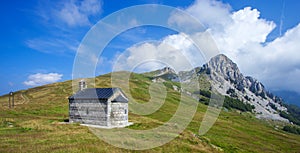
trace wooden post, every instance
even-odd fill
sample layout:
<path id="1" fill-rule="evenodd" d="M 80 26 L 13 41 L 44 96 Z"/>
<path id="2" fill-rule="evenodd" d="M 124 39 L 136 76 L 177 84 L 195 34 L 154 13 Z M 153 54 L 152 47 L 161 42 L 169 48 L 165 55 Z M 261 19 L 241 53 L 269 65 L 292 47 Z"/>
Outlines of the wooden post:
<path id="1" fill-rule="evenodd" d="M 11 96 L 9 92 L 9 100 L 8 105 L 10 109 L 11 107 Z"/>
<path id="2" fill-rule="evenodd" d="M 13 92 L 10 92 L 9 95 L 9 108 L 14 107 L 14 96 Z"/>
<path id="3" fill-rule="evenodd" d="M 14 108 L 14 94 L 13 92 L 12 99 L 12 108 Z"/>

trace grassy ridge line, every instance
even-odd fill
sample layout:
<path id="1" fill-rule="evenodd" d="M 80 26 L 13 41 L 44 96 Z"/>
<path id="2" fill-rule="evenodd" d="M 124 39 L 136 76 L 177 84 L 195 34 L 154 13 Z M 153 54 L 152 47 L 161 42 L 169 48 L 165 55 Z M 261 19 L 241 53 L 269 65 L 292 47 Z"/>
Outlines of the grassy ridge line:
<path id="1" fill-rule="evenodd" d="M 116 148 L 100 140 L 85 127 L 80 126 L 76 124 L 65 125 L 59 123 L 68 118 L 68 104 L 67 97 L 72 94 L 72 90 L 71 81 L 67 81 L 43 86 L 23 91 L 16 92 L 16 100 L 24 101 L 20 95 L 25 94 L 28 98 L 30 102 L 17 104 L 16 108 L 12 110 L 7 109 L 7 96 L 0 97 L 0 114 L 1 118 L 0 125 L 0 152 L 85 152 L 138 152 Z M 222 112 L 217 121 L 210 131 L 205 136 L 199 136 L 197 133 L 206 109 L 205 105 L 199 103 L 196 114 L 186 130 L 175 139 L 163 146 L 142 152 L 218 152 L 222 151 L 227 152 L 296 152 L 300 150 L 300 137 L 296 135 L 286 133 L 280 130 L 275 130 L 273 124 L 268 124 L 255 118 L 252 114 L 246 113 L 238 113 L 234 111 L 226 112 Z M 168 96 L 166 101 L 162 107 L 156 112 L 150 115 L 144 116 L 129 113 L 129 120 L 136 124 L 128 128 L 144 130 L 153 128 L 162 124 L 168 120 L 176 110 L 179 102 L 179 93 L 168 87 Z M 130 91 L 134 98 L 142 102 L 146 102 L 150 98 L 147 91 L 148 85 L 152 83 L 149 78 L 139 74 L 132 74 L 132 80 L 129 85 L 135 90 Z M 97 87 L 109 87 L 110 83 L 110 75 L 104 75 L 94 79 Z M 184 97 L 190 100 L 194 100 L 188 97 Z"/>

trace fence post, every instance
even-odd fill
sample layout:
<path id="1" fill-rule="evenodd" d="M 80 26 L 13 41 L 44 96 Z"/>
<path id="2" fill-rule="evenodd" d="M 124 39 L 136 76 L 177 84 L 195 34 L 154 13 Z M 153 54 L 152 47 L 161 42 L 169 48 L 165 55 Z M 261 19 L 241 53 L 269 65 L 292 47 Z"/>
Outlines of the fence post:
<path id="1" fill-rule="evenodd" d="M 9 94 L 9 108 L 13 107 L 12 108 L 15 106 L 14 105 L 14 93 L 11 91 Z"/>
<path id="2" fill-rule="evenodd" d="M 9 92 L 9 98 L 8 105 L 10 109 L 11 107 L 11 96 Z"/>

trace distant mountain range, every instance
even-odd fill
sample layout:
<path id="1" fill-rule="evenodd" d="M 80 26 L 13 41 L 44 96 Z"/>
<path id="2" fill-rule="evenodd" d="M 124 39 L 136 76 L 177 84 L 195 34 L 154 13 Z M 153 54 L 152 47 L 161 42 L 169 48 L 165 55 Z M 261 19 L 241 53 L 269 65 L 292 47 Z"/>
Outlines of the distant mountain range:
<path id="1" fill-rule="evenodd" d="M 189 87 L 189 91 L 181 91 L 191 94 L 193 97 L 200 98 L 200 97 L 190 93 L 197 93 L 196 88 L 192 88 L 193 84 L 196 84 L 202 77 L 202 83 L 200 80 L 200 84 L 203 84 L 203 77 L 209 82 L 211 87 L 206 89 L 200 85 L 200 90 L 206 90 L 212 93 L 211 89 L 213 88 L 220 94 L 224 95 L 255 107 L 253 111 L 256 114 L 257 118 L 265 118 L 274 120 L 278 120 L 287 121 L 286 116 L 282 115 L 282 113 L 289 114 L 289 112 L 282 98 L 266 90 L 265 86 L 260 82 L 256 79 L 250 76 L 244 76 L 240 71 L 236 63 L 235 63 L 225 55 L 221 54 L 214 57 L 206 64 L 201 67 L 197 67 L 190 71 L 186 71 L 176 72 L 172 69 L 168 67 L 162 69 L 154 72 L 156 73 L 153 76 L 153 81 L 162 81 L 167 79 L 172 81 L 179 82 Z M 290 92 L 276 92 L 276 94 L 281 96 L 285 98 L 289 101 L 296 101 L 296 98 L 292 99 Z"/>
<path id="2" fill-rule="evenodd" d="M 300 94 L 296 92 L 292 91 L 280 90 L 278 91 L 271 91 L 275 94 L 283 98 L 283 99 L 286 103 L 296 105 L 300 107 Z"/>

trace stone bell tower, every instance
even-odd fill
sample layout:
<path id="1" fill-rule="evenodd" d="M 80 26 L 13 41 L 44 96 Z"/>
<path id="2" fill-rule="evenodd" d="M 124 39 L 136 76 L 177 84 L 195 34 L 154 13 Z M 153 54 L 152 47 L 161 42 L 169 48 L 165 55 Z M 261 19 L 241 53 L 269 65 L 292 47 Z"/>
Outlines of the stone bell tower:
<path id="1" fill-rule="evenodd" d="M 79 86 L 79 91 L 86 89 L 87 87 L 86 81 L 83 79 L 81 81 L 80 79 Z"/>

